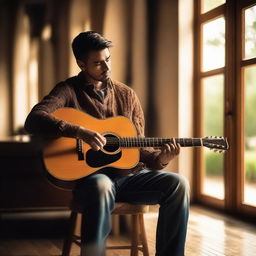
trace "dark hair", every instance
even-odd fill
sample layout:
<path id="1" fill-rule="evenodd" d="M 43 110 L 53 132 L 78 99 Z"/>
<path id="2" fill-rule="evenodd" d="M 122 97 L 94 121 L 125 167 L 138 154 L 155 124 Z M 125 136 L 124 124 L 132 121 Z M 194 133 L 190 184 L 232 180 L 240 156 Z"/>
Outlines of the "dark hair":
<path id="1" fill-rule="evenodd" d="M 112 42 L 108 40 L 103 37 L 98 33 L 94 31 L 86 31 L 88 32 L 83 32 L 76 36 L 73 41 L 72 44 L 72 48 L 75 58 L 81 60 L 85 60 L 85 59 L 90 51 L 98 50 L 102 50 L 106 48 L 108 48 L 112 46 Z"/>

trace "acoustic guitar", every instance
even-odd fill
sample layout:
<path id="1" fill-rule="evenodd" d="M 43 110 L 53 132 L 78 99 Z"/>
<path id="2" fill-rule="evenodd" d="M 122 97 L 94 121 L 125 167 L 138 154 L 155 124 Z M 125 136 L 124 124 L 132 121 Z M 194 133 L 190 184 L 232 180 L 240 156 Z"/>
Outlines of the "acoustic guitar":
<path id="1" fill-rule="evenodd" d="M 76 125 L 82 126 L 100 133 L 106 138 L 106 144 L 102 150 L 96 151 L 92 150 L 90 146 L 80 139 L 61 137 L 48 141 L 44 147 L 43 152 L 44 163 L 47 170 L 52 177 L 64 181 L 73 181 L 87 176 L 105 167 L 112 167 L 120 169 L 129 169 L 135 167 L 139 161 L 139 148 L 146 147 L 152 147 L 156 148 L 161 147 L 172 140 L 171 138 L 153 138 L 137 137 L 136 129 L 132 122 L 127 118 L 123 116 L 112 117 L 102 120 L 97 119 L 87 114 L 72 108 L 61 108 L 51 114 L 55 117 Z M 179 143 L 181 147 L 187 147 L 202 146 L 222 152 L 229 148 L 227 139 L 222 137 L 206 137 L 204 138 L 175 138 L 176 143 Z"/>

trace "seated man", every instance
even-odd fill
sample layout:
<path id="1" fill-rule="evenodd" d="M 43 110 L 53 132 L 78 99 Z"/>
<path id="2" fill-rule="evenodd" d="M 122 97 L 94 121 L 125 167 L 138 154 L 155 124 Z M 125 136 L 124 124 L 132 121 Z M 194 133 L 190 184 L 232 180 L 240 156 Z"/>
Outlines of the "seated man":
<path id="1" fill-rule="evenodd" d="M 156 237 L 156 256 L 183 256 L 187 228 L 189 201 L 187 181 L 178 174 L 161 171 L 180 151 L 180 147 L 174 140 L 158 150 L 151 148 L 140 148 L 140 162 L 137 167 L 131 170 L 119 170 L 111 168 L 105 168 L 93 174 L 78 180 L 73 192 L 75 197 L 84 203 L 84 209 L 86 216 L 81 228 L 82 246 L 82 256 L 103 256 L 105 240 L 111 230 L 111 213 L 114 207 L 115 201 L 145 204 L 160 204 L 159 215 Z M 77 109 L 100 119 L 121 115 L 130 119 L 135 126 L 139 137 L 144 137 L 144 115 L 139 101 L 134 91 L 130 87 L 110 79 L 111 65 L 110 49 L 112 42 L 107 40 L 96 32 L 88 31 L 79 34 L 72 42 L 73 52 L 81 72 L 77 75 L 59 83 L 53 89 L 41 102 L 34 106 L 25 123 L 26 130 L 32 134 L 61 136 L 81 139 L 90 145 L 93 150 L 97 151 L 102 149 L 106 143 L 106 138 L 96 131 L 66 122 L 55 117 L 51 113 L 60 108 L 69 107 Z"/>

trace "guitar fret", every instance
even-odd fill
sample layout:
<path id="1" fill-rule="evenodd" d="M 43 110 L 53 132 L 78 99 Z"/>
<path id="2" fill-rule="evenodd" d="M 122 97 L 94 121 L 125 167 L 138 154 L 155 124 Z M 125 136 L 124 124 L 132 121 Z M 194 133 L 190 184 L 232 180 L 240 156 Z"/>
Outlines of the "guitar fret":
<path id="1" fill-rule="evenodd" d="M 192 139 L 187 138 L 186 141 L 186 146 L 192 146 Z"/>
<path id="2" fill-rule="evenodd" d="M 109 145 L 129 148 L 134 147 L 140 147 L 138 148 L 147 147 L 161 147 L 165 144 L 169 143 L 173 140 L 170 138 L 162 138 L 146 137 L 148 138 L 142 137 L 124 137 L 120 138 L 114 137 L 108 137 L 107 140 L 107 144 Z M 175 142 L 179 144 L 180 144 L 181 147 L 204 146 L 204 138 L 174 138 Z M 82 144 L 81 141 L 78 141 L 77 148 L 79 150 Z M 209 143 L 211 142 L 207 142 L 209 146 L 214 147 Z M 217 144 L 216 140 L 213 142 Z"/>

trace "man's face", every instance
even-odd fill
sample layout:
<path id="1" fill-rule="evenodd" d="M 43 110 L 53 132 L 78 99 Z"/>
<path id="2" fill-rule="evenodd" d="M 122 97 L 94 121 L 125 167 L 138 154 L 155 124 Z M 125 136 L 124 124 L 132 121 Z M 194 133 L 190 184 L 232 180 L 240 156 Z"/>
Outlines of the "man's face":
<path id="1" fill-rule="evenodd" d="M 107 81 L 110 77 L 111 69 L 111 59 L 110 52 L 108 48 L 104 48 L 106 49 L 95 51 L 90 51 L 88 55 L 86 60 L 84 63 L 84 71 L 89 78 L 94 80 L 103 82 Z"/>

